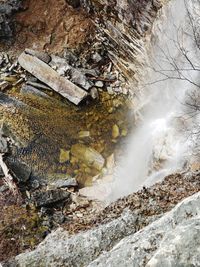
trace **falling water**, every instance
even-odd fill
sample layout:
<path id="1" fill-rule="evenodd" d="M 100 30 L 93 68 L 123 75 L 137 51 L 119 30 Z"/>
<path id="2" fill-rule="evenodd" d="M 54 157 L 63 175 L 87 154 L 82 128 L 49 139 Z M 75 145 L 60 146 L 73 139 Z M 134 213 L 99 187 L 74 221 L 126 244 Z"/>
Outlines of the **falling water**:
<path id="1" fill-rule="evenodd" d="M 146 79 L 141 78 L 139 89 L 140 94 L 138 107 L 141 118 L 137 124 L 137 128 L 133 132 L 128 143 L 127 152 L 119 165 L 116 169 L 114 182 L 112 186 L 112 200 L 138 190 L 142 186 L 151 184 L 178 170 L 182 170 L 191 156 L 191 140 L 184 129 L 185 125 L 186 117 L 185 113 L 186 109 L 185 102 L 189 93 L 197 89 L 198 81 L 198 72 L 192 68 L 195 66 L 200 66 L 199 50 L 194 41 L 194 25 L 190 22 L 198 23 L 197 19 L 200 12 L 200 2 L 197 0 L 171 0 L 162 9 L 157 20 L 154 25 L 150 42 L 148 63 L 144 71 Z"/>

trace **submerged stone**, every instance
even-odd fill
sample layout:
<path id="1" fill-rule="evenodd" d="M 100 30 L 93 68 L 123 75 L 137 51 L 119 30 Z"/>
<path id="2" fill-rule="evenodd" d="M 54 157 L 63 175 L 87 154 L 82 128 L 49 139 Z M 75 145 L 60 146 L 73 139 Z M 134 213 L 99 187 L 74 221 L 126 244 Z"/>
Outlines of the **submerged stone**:
<path id="1" fill-rule="evenodd" d="M 103 167 L 105 162 L 105 160 L 99 152 L 90 147 L 88 147 L 82 144 L 76 144 L 71 147 L 71 152 L 73 156 L 87 165 L 87 166 L 92 167 L 100 171 Z"/>
<path id="2" fill-rule="evenodd" d="M 60 156 L 59 161 L 60 163 L 64 163 L 70 160 L 70 151 L 62 149 L 60 149 Z"/>
<path id="3" fill-rule="evenodd" d="M 112 137 L 115 139 L 119 137 L 120 135 L 119 128 L 117 124 L 115 124 L 114 126 L 113 124 L 112 131 Z"/>

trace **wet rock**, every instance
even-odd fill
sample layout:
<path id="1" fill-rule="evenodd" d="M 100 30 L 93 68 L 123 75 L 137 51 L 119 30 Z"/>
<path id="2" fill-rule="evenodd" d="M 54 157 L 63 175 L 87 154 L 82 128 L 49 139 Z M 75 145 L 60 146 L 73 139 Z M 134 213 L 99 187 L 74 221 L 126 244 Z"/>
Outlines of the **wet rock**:
<path id="1" fill-rule="evenodd" d="M 49 87 L 44 85 L 44 84 L 37 82 L 37 79 L 33 77 L 30 78 L 32 79 L 29 79 L 26 83 L 26 84 L 34 87 L 34 88 L 48 90 L 52 91 L 50 87 L 49 89 Z"/>
<path id="2" fill-rule="evenodd" d="M 70 159 L 70 151 L 64 149 L 60 149 L 60 151 L 59 162 L 62 163 L 68 162 Z"/>
<path id="3" fill-rule="evenodd" d="M 69 178 L 64 179 L 60 179 L 55 181 L 50 184 L 50 186 L 53 186 L 55 188 L 59 188 L 57 189 L 64 188 L 73 187 L 77 187 L 78 185 L 78 184 L 75 178 L 67 177 Z"/>
<path id="4" fill-rule="evenodd" d="M 62 190 L 58 190 L 58 189 L 56 190 L 40 191 L 33 194 L 32 199 L 38 208 L 39 207 L 46 206 L 50 206 L 54 204 L 65 200 L 69 198 L 70 194 L 71 193 Z"/>
<path id="5" fill-rule="evenodd" d="M 22 94 L 32 94 L 40 97 L 49 98 L 49 96 L 43 92 L 30 85 L 25 85 L 27 84 L 23 85 L 20 91 Z"/>
<path id="6" fill-rule="evenodd" d="M 117 124 L 115 124 L 114 126 L 113 124 L 112 131 L 112 137 L 115 139 L 119 137 L 120 135 L 120 133 L 119 128 Z"/>
<path id="7" fill-rule="evenodd" d="M 105 161 L 101 154 L 97 152 L 97 151 L 90 147 L 88 147 L 82 144 L 76 144 L 71 147 L 71 152 L 74 157 L 83 162 L 84 162 L 87 166 L 92 167 L 98 170 L 100 170 L 103 168 Z"/>
<path id="8" fill-rule="evenodd" d="M 90 136 L 90 131 L 80 131 L 78 135 L 79 135 L 79 138 L 89 138 Z"/>

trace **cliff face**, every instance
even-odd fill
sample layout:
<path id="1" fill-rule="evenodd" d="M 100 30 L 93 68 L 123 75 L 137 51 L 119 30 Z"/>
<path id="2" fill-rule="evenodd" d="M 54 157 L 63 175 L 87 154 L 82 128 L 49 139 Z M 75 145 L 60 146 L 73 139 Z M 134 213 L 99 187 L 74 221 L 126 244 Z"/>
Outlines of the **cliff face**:
<path id="1" fill-rule="evenodd" d="M 145 52 L 144 45 L 144 38 L 151 30 L 152 25 L 158 11 L 162 5 L 162 0 L 142 0 L 138 1 L 132 0 L 114 0 L 110 1 L 104 0 L 81 0 L 82 6 L 89 12 L 94 14 L 96 24 L 101 26 L 100 30 L 105 38 L 103 41 L 108 50 L 110 57 L 113 61 L 130 81 L 133 81 L 133 76 L 135 73 L 137 68 L 137 64 L 142 65 Z"/>
<path id="2" fill-rule="evenodd" d="M 14 31 L 14 27 L 12 22 L 11 17 L 13 13 L 20 9 L 21 5 L 21 0 L 10 0 L 4 1 L 6 0 L 0 0 L 0 39 L 4 39 L 11 38 L 13 35 Z"/>

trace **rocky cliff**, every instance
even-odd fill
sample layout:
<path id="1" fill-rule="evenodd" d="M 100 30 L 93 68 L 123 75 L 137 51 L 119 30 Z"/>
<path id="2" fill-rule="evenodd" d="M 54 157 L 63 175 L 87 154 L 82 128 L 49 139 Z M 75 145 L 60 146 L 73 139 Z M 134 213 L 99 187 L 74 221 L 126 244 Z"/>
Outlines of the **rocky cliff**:
<path id="1" fill-rule="evenodd" d="M 102 34 L 103 38 L 103 42 L 109 52 L 110 57 L 124 74 L 131 83 L 134 79 L 134 75 L 137 70 L 137 64 L 142 65 L 146 53 L 144 47 L 145 36 L 151 31 L 152 24 L 156 16 L 158 11 L 161 7 L 163 1 L 159 0 L 151 1 L 147 0 L 133 1 L 124 0 L 122 1 L 114 0 L 110 1 L 104 0 L 82 0 L 81 3 L 84 8 L 89 12 L 94 15 L 95 19 L 94 21 L 97 26 L 100 25 L 99 30 Z"/>
<path id="2" fill-rule="evenodd" d="M 137 232 L 136 228 L 138 217 L 137 213 L 132 213 L 128 211 L 124 212 L 121 217 L 109 223 L 92 230 L 70 237 L 67 232 L 59 229 L 47 237 L 44 242 L 40 244 L 36 250 L 17 256 L 15 260 L 2 266 L 35 266 L 39 267 L 46 266 L 59 266 L 78 267 L 83 266 L 94 267 L 98 266 L 123 267 L 128 267 L 132 266 L 137 267 L 154 267 L 195 266 L 199 266 L 200 258 L 199 253 L 200 239 L 199 241 L 200 227 L 200 211 L 199 207 L 200 203 L 200 192 L 184 200 L 169 212 L 143 229 Z"/>

